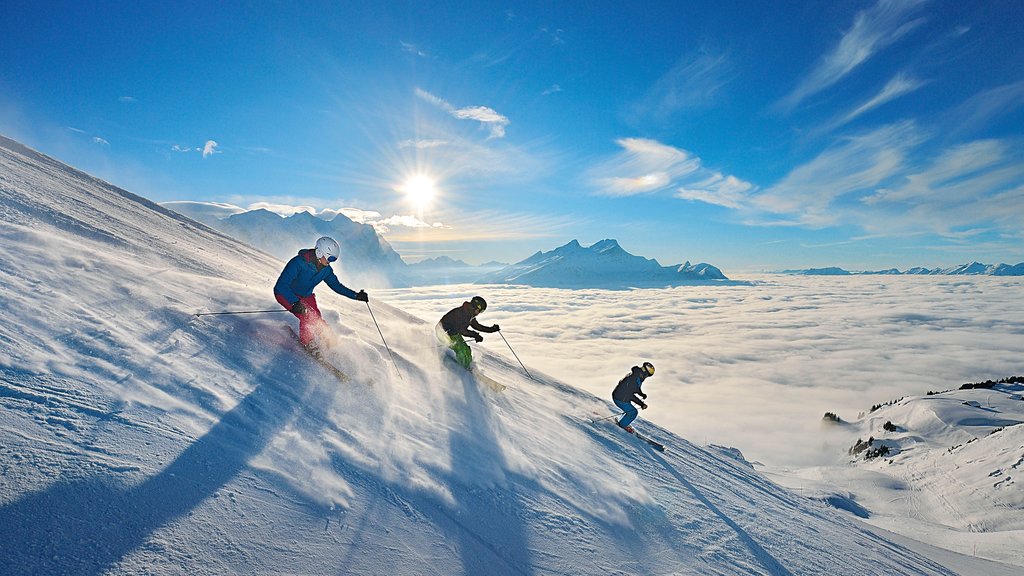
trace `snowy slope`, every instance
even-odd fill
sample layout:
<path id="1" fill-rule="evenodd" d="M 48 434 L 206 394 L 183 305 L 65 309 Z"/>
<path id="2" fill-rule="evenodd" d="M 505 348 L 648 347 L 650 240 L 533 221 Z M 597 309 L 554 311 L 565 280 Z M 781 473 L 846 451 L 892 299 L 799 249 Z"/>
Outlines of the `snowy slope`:
<path id="1" fill-rule="evenodd" d="M 847 456 L 847 465 L 800 470 L 778 478 L 780 482 L 804 488 L 804 492 L 851 511 L 876 526 L 950 550 L 1024 566 L 1024 425 L 1024 383 L 1003 383 L 988 389 L 961 389 L 924 396 L 904 398 L 882 406 L 854 422 L 838 425 L 852 447 L 857 440 L 873 439 L 871 446 L 859 454 Z M 867 458 L 868 451 L 885 446 L 889 453 L 881 457 Z"/>
<path id="2" fill-rule="evenodd" d="M 726 277 L 715 267 L 704 263 L 693 266 L 688 262 L 681 265 L 663 267 L 655 260 L 633 255 L 627 252 L 614 239 L 606 239 L 585 248 L 576 240 L 548 252 L 539 252 L 526 259 L 478 279 L 477 284 L 520 284 L 547 287 L 590 288 L 598 287 L 609 288 L 680 285 L 708 281 L 727 281 Z"/>
<path id="3" fill-rule="evenodd" d="M 478 349 L 483 370 L 510 387 L 499 395 L 444 367 L 429 326 L 375 299 L 370 303 L 398 361 L 392 366 L 365 305 L 319 290 L 322 307 L 342 343 L 329 357 L 353 377 L 343 385 L 300 352 L 282 327 L 288 314 L 194 317 L 195 310 L 275 309 L 270 290 L 280 262 L 199 224 L 0 138 L 0 319 L 0 563 L 5 574 L 213 574 L 238 573 L 373 574 L 951 574 L 942 565 L 868 530 L 819 502 L 799 497 L 760 476 L 732 450 L 698 446 L 641 421 L 640 428 L 670 445 L 668 453 L 659 454 L 608 424 L 595 426 L 580 417 L 607 409 L 608 403 L 536 373 L 533 381 L 503 357 Z"/>

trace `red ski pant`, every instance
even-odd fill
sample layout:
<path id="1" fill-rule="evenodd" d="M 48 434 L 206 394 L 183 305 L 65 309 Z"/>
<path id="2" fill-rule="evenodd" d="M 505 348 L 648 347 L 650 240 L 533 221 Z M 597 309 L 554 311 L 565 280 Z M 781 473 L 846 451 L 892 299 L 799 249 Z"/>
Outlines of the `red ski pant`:
<path id="1" fill-rule="evenodd" d="M 305 314 L 294 314 L 299 320 L 299 339 L 301 344 L 307 345 L 326 331 L 328 327 L 321 315 L 316 302 L 315 293 L 305 297 L 300 297 L 300 300 L 306 308 Z M 283 295 L 275 293 L 275 297 L 280 304 L 290 311 L 291 305 Z"/>

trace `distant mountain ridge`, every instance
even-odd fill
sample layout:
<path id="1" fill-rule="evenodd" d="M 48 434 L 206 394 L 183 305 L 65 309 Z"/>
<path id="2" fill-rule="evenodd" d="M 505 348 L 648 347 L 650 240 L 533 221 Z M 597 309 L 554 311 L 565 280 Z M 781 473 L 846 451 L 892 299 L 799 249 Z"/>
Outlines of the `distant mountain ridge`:
<path id="1" fill-rule="evenodd" d="M 300 249 L 312 247 L 316 239 L 322 236 L 330 236 L 338 240 L 342 248 L 338 275 L 342 282 L 356 289 L 367 287 L 404 287 L 415 283 L 400 255 L 376 231 L 371 225 L 356 223 L 340 213 L 329 220 L 304 211 L 286 217 L 264 209 L 239 212 L 214 205 L 189 202 L 169 202 L 164 205 L 285 261 L 295 256 Z"/>
<path id="2" fill-rule="evenodd" d="M 785 270 L 781 270 L 781 274 L 804 275 L 909 275 L 978 275 L 1001 276 L 1024 276 L 1024 262 L 1013 265 L 1002 263 L 995 265 L 988 265 L 976 262 L 946 268 L 936 268 L 932 269 L 920 267 L 915 267 L 902 271 L 896 268 L 876 271 L 859 271 L 853 272 L 837 267 Z"/>
<path id="3" fill-rule="evenodd" d="M 338 240 L 342 248 L 339 271 L 341 281 L 353 288 L 407 287 L 417 285 L 476 283 L 481 284 L 516 284 L 548 287 L 593 288 L 656 287 L 713 282 L 734 284 L 716 267 L 706 263 L 661 266 L 657 261 L 628 253 L 613 239 L 606 239 L 585 248 L 576 239 L 549 252 L 539 251 L 525 260 L 511 265 L 494 261 L 477 266 L 444 255 L 409 264 L 368 224 L 356 223 L 342 214 L 327 219 L 304 211 L 288 216 L 262 209 L 244 211 L 231 205 L 184 201 L 162 203 L 167 207 L 284 260 L 291 259 L 300 249 L 311 247 L 316 238 L 327 235 Z"/>
<path id="4" fill-rule="evenodd" d="M 667 286 L 711 282 L 728 282 L 729 280 L 718 268 L 706 263 L 691 265 L 689 261 L 680 265 L 662 266 L 656 260 L 634 255 L 626 251 L 613 239 L 606 239 L 585 248 L 575 239 L 568 243 L 548 252 L 539 251 L 528 258 L 487 275 L 477 281 L 478 284 L 516 284 L 546 287 L 585 288 L 613 288 Z"/>
<path id="5" fill-rule="evenodd" d="M 407 265 L 408 269 L 423 281 L 432 284 L 449 284 L 472 283 L 482 276 L 507 266 L 507 263 L 490 262 L 477 266 L 471 265 L 461 260 L 453 259 L 447 256 L 442 256 L 433 258 L 428 258 L 418 262 Z"/>

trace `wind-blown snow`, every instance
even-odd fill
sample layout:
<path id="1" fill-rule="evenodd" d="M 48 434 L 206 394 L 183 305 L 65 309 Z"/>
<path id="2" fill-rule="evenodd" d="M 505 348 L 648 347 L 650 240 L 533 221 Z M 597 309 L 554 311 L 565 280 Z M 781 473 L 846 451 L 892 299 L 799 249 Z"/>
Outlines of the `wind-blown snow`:
<path id="1" fill-rule="evenodd" d="M 510 387 L 499 396 L 443 366 L 429 324 L 375 299 L 370 303 L 398 361 L 393 366 L 364 304 L 319 291 L 321 305 L 342 343 L 329 357 L 353 377 L 342 385 L 299 350 L 281 327 L 292 319 L 286 314 L 194 317 L 192 312 L 275 308 L 270 288 L 281 263 L 212 230 L 3 139 L 0 143 L 0 287 L 4 293 L 0 326 L 0 559 L 7 574 L 78 573 L 594 574 L 599 573 L 664 574 L 951 574 L 943 566 L 864 528 L 822 504 L 775 486 L 730 450 L 699 446 L 648 423 L 641 428 L 671 446 L 661 455 L 609 425 L 593 426 L 580 417 L 607 409 L 607 402 L 546 376 L 532 381 L 504 357 L 478 352 L 483 370 Z"/>

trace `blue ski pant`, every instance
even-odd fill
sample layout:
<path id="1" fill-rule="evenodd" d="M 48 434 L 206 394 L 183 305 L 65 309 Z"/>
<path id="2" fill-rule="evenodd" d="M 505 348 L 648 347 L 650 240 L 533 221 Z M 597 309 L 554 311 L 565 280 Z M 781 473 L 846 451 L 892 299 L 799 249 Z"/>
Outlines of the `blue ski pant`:
<path id="1" fill-rule="evenodd" d="M 620 426 L 627 426 L 638 416 L 638 410 L 630 403 L 613 399 L 613 401 L 618 407 L 624 411 L 624 415 L 618 422 Z"/>

